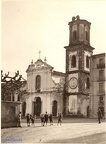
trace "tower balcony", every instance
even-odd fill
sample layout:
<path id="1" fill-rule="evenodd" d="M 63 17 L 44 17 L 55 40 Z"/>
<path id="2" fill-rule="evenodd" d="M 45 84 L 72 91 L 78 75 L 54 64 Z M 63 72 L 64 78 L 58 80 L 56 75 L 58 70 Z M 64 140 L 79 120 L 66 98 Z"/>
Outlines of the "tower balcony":
<path id="1" fill-rule="evenodd" d="M 99 63 L 98 65 L 97 63 L 97 68 L 100 69 L 105 68 L 105 63 Z"/>

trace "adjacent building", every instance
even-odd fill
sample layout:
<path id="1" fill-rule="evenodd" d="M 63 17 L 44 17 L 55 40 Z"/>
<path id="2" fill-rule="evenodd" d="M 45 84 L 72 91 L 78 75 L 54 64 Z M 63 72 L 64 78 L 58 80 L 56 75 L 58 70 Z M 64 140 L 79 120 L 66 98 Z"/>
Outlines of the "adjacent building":
<path id="1" fill-rule="evenodd" d="M 99 106 L 100 108 L 103 116 L 106 117 L 106 97 L 105 88 L 106 84 L 105 73 L 105 64 L 106 58 L 105 60 L 106 56 L 105 53 L 100 53 L 102 54 L 97 54 L 92 56 L 91 59 L 91 63 L 90 78 L 90 102 L 91 116 L 92 118 L 96 118 L 97 116 L 97 112 Z"/>

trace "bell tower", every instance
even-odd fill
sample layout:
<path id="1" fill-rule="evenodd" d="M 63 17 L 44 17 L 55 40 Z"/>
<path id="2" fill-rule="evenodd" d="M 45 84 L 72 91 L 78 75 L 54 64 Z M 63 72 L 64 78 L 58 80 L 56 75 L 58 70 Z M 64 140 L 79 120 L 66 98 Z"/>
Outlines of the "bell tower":
<path id="1" fill-rule="evenodd" d="M 65 100 L 66 98 L 65 107 L 65 114 L 68 115 L 83 115 L 87 116 L 87 111 L 89 107 L 89 99 L 90 81 L 90 59 L 93 53 L 94 48 L 90 46 L 90 27 L 91 23 L 86 20 L 82 19 L 77 15 L 76 17 L 72 17 L 72 21 L 68 23 L 69 27 L 69 45 L 64 47 L 66 50 L 66 93 Z"/>
<path id="2" fill-rule="evenodd" d="M 72 17 L 72 21 L 70 22 L 69 23 L 69 31 L 70 35 L 69 40 L 69 45 L 78 44 L 79 43 L 83 43 L 87 45 L 90 45 L 90 27 L 91 23 L 85 20 L 81 20 L 79 16 L 75 16 L 77 17 Z"/>

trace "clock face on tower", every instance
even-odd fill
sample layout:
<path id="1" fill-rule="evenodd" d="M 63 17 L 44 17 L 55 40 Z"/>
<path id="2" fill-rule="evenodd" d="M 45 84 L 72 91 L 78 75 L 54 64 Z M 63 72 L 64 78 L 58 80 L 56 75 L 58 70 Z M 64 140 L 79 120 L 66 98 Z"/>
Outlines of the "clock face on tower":
<path id="1" fill-rule="evenodd" d="M 72 77 L 71 79 L 70 77 L 69 85 L 71 89 L 75 89 L 77 87 L 78 81 L 76 77 Z"/>

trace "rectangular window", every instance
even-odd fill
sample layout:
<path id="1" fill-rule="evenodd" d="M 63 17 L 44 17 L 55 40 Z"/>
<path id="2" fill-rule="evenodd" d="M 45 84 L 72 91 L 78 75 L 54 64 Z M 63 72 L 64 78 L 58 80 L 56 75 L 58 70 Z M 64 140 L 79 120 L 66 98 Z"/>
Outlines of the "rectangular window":
<path id="1" fill-rule="evenodd" d="M 99 70 L 99 80 L 103 80 L 104 76 L 104 70 Z"/>
<path id="2" fill-rule="evenodd" d="M 105 63 L 104 62 L 103 57 L 102 59 L 99 59 L 99 64 Z"/>
<path id="3" fill-rule="evenodd" d="M 100 104 L 101 103 L 103 102 L 103 97 L 99 97 Z"/>
<path id="4" fill-rule="evenodd" d="M 104 90 L 104 84 L 103 83 L 99 83 L 99 92 L 103 92 Z"/>

